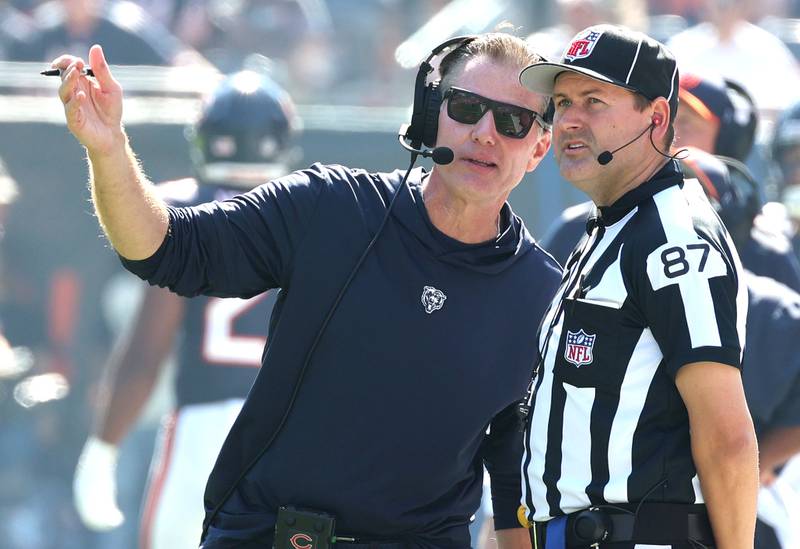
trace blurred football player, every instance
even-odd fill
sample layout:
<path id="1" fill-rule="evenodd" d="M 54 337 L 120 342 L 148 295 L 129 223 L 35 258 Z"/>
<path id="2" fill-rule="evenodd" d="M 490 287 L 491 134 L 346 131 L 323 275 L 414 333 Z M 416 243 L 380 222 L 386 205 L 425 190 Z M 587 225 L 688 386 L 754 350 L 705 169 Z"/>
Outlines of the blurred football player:
<path id="1" fill-rule="evenodd" d="M 80 458 L 74 480 L 75 502 L 82 520 L 93 530 L 108 530 L 122 523 L 123 517 L 117 505 L 115 472 L 119 445 L 136 421 L 176 343 L 175 410 L 164 420 L 152 464 L 141 520 L 141 548 L 172 549 L 198 546 L 204 516 L 203 493 L 207 479 L 226 436 L 258 371 L 268 329 L 264 319 L 269 318 L 276 297 L 272 291 L 247 299 L 224 299 L 206 296 L 187 300 L 161 287 L 147 288 L 132 326 L 120 339 L 109 359 L 102 393 L 105 397 Z M 226 199 L 288 172 L 298 155 L 295 140 L 298 129 L 292 101 L 284 90 L 267 77 L 247 70 L 226 77 L 205 102 L 200 119 L 186 132 L 196 176 L 159 184 L 161 195 L 172 205 L 185 206 Z"/>

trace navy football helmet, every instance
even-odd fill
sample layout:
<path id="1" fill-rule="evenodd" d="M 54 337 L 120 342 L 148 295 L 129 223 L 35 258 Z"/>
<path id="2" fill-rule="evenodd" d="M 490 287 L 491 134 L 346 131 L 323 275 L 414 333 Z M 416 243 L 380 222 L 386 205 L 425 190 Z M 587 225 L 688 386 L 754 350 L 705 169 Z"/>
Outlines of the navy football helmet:
<path id="1" fill-rule="evenodd" d="M 729 157 L 744 162 L 750 153 L 755 139 L 758 122 L 758 113 L 753 98 L 742 86 L 733 81 L 714 76 L 688 73 L 681 75 L 679 97 L 685 108 L 690 108 L 702 116 L 716 119 L 720 125 L 713 151 L 707 151 L 714 154 Z"/>
<path id="2" fill-rule="evenodd" d="M 289 173 L 300 155 L 294 141 L 300 128 L 294 106 L 287 92 L 265 75 L 249 70 L 238 72 L 224 78 L 206 100 L 199 118 L 193 126 L 187 129 L 186 135 L 190 143 L 190 154 L 199 182 L 250 188 L 272 179 Z"/>

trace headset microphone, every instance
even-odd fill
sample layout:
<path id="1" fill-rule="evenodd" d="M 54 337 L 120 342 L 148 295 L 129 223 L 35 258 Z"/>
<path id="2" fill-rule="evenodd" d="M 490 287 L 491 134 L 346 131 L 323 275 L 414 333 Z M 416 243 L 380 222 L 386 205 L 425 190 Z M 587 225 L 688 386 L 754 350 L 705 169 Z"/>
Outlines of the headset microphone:
<path id="1" fill-rule="evenodd" d="M 597 160 L 599 164 L 604 165 L 608 164 L 613 158 L 613 156 L 612 152 L 605 150 L 607 151 L 604 151 L 598 155 Z"/>
<path id="2" fill-rule="evenodd" d="M 398 139 L 402 147 L 411 152 L 426 157 L 430 157 L 436 164 L 443 165 L 451 163 L 454 159 L 454 153 L 451 148 L 443 147 L 437 147 L 433 149 L 416 149 L 407 143 L 405 137 L 408 126 L 408 124 L 404 124 L 400 129 L 398 136 Z"/>
<path id="3" fill-rule="evenodd" d="M 600 153 L 597 157 L 597 162 L 602 165 L 606 165 L 611 162 L 613 158 L 613 154 L 630 145 L 634 142 L 640 138 L 650 129 L 658 125 L 655 120 L 635 137 L 628 142 L 623 145 L 612 151 L 606 150 Z"/>

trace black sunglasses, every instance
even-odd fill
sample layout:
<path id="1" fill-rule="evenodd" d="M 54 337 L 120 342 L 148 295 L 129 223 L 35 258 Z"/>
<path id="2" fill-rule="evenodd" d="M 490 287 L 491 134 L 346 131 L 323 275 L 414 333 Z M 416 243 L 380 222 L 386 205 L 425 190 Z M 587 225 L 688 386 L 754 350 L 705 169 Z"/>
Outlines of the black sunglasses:
<path id="1" fill-rule="evenodd" d="M 549 126 L 541 114 L 516 105 L 495 101 L 469 91 L 455 87 L 450 87 L 442 98 L 447 100 L 447 113 L 450 118 L 460 123 L 473 125 L 477 123 L 485 114 L 488 109 L 492 111 L 495 127 L 500 134 L 510 138 L 521 139 L 526 136 L 535 122 L 539 123 L 544 129 L 549 129 Z"/>

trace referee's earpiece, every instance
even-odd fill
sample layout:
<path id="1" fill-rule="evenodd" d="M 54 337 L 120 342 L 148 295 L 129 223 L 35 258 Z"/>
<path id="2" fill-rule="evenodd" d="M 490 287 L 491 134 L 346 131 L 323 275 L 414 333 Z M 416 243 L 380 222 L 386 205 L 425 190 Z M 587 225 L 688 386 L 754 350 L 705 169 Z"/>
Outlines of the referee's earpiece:
<path id="1" fill-rule="evenodd" d="M 445 41 L 432 50 L 431 54 L 420 65 L 415 82 L 414 99 L 411 122 L 405 129 L 404 138 L 411 142 L 412 147 L 419 149 L 423 144 L 428 147 L 434 147 L 437 139 L 439 110 L 443 99 L 439 81 L 428 83 L 427 78 L 434 69 L 430 62 L 433 58 L 444 50 L 452 46 L 454 50 L 459 48 L 474 40 L 477 36 L 460 36 Z"/>
<path id="2" fill-rule="evenodd" d="M 662 122 L 662 119 L 660 115 L 654 115 L 652 119 L 652 125 L 656 127 L 660 126 Z"/>

